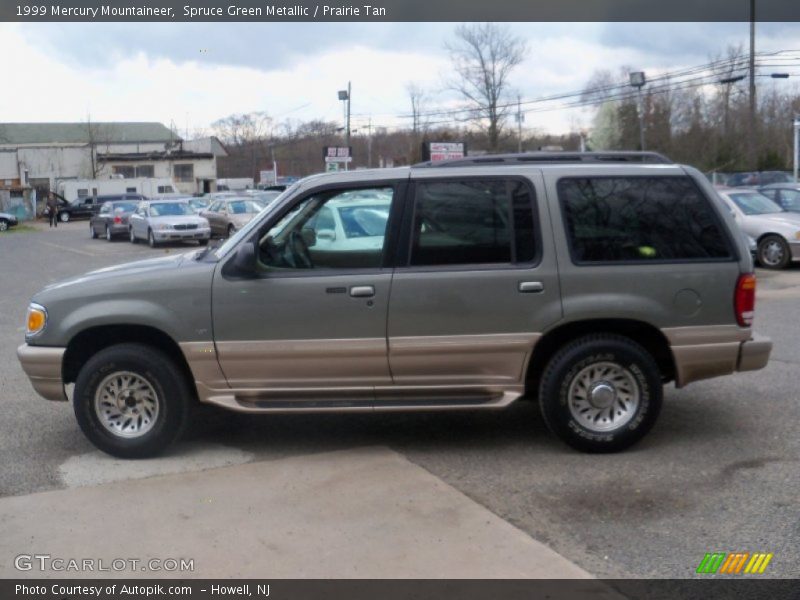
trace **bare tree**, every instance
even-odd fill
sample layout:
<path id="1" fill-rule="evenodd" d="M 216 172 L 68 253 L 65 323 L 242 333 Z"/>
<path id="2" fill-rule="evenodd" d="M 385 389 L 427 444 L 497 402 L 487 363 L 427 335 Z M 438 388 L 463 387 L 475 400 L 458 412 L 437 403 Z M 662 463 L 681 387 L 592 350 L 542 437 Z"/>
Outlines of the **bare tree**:
<path id="1" fill-rule="evenodd" d="M 455 31 L 456 41 L 446 44 L 457 79 L 449 83 L 449 87 L 460 94 L 471 106 L 475 119 L 486 127 L 488 136 L 489 150 L 497 151 L 500 134 L 508 108 L 508 78 L 512 70 L 522 62 L 527 50 L 526 43 L 521 38 L 514 36 L 508 28 L 492 23 L 461 25 Z"/>
<path id="2" fill-rule="evenodd" d="M 232 145 L 243 145 L 271 135 L 272 120 L 265 112 L 254 112 L 245 114 L 233 114 L 213 122 L 212 127 L 218 137 L 225 142 Z"/>
<path id="3" fill-rule="evenodd" d="M 415 135 L 426 128 L 428 120 L 423 118 L 424 113 L 428 99 L 428 95 L 424 89 L 418 84 L 413 82 L 406 83 L 406 89 L 411 106 L 412 126 L 412 133 Z"/>

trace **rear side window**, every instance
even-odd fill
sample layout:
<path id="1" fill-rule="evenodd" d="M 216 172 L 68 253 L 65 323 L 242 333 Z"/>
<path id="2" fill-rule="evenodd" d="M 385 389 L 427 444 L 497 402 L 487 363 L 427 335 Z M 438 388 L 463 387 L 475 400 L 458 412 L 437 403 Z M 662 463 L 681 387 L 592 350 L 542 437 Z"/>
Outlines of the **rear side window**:
<path id="1" fill-rule="evenodd" d="M 410 266 L 423 266 L 513 263 L 529 263 L 536 257 L 536 244 L 533 215 L 533 200 L 531 188 L 520 180 L 486 179 L 470 179 L 461 181 L 443 181 L 417 182 L 416 187 Z"/>
<path id="2" fill-rule="evenodd" d="M 574 263 L 641 261 L 723 260 L 732 258 L 731 250 L 721 225 L 709 203 L 689 177 L 590 177 L 561 179 L 558 184 L 558 193 Z"/>

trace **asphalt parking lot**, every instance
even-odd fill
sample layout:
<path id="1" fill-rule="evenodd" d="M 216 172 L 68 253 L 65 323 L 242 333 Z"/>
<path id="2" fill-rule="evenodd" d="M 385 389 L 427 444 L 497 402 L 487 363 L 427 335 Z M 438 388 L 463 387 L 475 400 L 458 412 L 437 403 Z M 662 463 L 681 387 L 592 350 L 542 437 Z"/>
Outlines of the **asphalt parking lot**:
<path id="1" fill-rule="evenodd" d="M 595 575 L 603 577 L 690 577 L 706 552 L 762 551 L 775 553 L 767 574 L 776 577 L 797 577 L 800 572 L 800 387 L 800 266 L 779 273 L 760 271 L 755 330 L 774 339 L 773 359 L 765 370 L 696 383 L 678 391 L 670 385 L 659 422 L 642 443 L 625 453 L 606 456 L 581 455 L 567 448 L 548 433 L 534 405 L 524 402 L 500 413 L 245 416 L 208 410 L 173 451 L 176 455 L 197 457 L 192 468 L 227 460 L 249 461 L 379 445 L 389 447 Z M 178 244 L 156 249 L 121 241 L 89 240 L 87 221 L 77 221 L 50 230 L 41 226 L 0 235 L 0 450 L 0 497 L 66 487 L 77 463 L 96 473 L 104 463 L 80 432 L 68 404 L 46 402 L 35 395 L 17 361 L 14 350 L 23 340 L 25 308 L 31 295 L 50 282 L 116 263 L 193 249 Z"/>

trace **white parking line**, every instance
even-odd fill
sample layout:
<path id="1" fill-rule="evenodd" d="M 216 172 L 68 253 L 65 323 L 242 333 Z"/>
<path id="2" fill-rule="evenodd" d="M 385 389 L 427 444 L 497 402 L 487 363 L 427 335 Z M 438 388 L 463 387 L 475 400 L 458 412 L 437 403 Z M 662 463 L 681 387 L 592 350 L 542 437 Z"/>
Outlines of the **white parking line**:
<path id="1" fill-rule="evenodd" d="M 79 250 L 65 246 L 48 242 L 40 242 L 44 245 L 68 251 L 77 253 L 82 255 L 91 256 L 99 256 L 99 254 Z"/>

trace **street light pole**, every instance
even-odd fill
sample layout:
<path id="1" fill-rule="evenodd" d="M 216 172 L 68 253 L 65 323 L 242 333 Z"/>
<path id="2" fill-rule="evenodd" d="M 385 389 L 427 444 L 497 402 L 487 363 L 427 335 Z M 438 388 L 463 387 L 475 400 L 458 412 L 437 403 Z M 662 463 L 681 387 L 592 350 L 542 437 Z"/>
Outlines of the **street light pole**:
<path id="1" fill-rule="evenodd" d="M 640 142 L 640 147 L 641 151 L 645 151 L 644 114 L 644 107 L 642 95 L 642 88 L 646 82 L 646 77 L 644 72 L 633 72 L 629 74 L 629 81 L 631 86 L 637 88 L 639 124 Z"/>
<path id="2" fill-rule="evenodd" d="M 800 161 L 800 115 L 796 115 L 794 119 L 794 141 L 793 164 L 793 174 L 795 182 L 800 181 L 798 178 L 798 164 Z"/>

